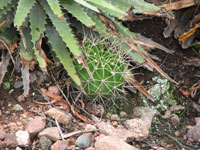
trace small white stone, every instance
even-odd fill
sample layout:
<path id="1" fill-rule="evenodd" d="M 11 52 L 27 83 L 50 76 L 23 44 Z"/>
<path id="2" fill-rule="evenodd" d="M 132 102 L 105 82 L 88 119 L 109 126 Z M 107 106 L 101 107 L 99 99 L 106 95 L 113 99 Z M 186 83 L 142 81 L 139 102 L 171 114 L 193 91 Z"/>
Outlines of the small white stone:
<path id="1" fill-rule="evenodd" d="M 26 131 L 20 131 L 20 130 L 16 132 L 16 140 L 18 144 L 18 145 L 26 147 L 27 146 L 30 144 L 30 136 L 28 132 Z"/>
<path id="2" fill-rule="evenodd" d="M 23 107 L 21 105 L 17 104 L 13 106 L 13 110 L 16 111 L 22 111 L 23 109 Z"/>

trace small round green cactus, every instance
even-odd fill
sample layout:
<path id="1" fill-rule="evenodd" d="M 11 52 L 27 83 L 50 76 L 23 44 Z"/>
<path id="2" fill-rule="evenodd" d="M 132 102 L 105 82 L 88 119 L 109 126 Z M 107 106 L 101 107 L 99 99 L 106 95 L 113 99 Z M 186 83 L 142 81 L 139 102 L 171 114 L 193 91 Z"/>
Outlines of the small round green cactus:
<path id="1" fill-rule="evenodd" d="M 127 72 L 127 67 L 124 62 L 120 54 L 110 50 L 105 44 L 97 44 L 95 45 L 91 42 L 86 42 L 82 48 L 89 69 L 94 79 L 95 80 L 91 79 L 87 71 L 83 66 L 82 64 L 75 63 L 76 69 L 82 83 L 82 86 L 86 94 L 90 97 L 95 99 L 98 98 L 103 98 L 110 99 L 122 92 L 125 80 L 124 76 Z"/>

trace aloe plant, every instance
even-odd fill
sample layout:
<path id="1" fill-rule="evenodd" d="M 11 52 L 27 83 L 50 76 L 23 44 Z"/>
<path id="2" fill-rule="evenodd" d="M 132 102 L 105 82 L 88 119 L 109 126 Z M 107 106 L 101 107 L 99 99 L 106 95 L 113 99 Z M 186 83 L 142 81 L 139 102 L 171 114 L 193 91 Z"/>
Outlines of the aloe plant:
<path id="1" fill-rule="evenodd" d="M 22 75 L 24 83 L 24 95 L 28 95 L 29 89 L 29 70 L 35 62 L 36 60 L 43 71 L 47 71 L 47 58 L 41 46 L 43 37 L 47 37 L 51 50 L 55 57 L 61 62 L 71 78 L 79 86 L 81 86 L 81 82 L 80 78 L 77 74 L 77 71 L 72 60 L 71 55 L 72 54 L 78 63 L 85 65 L 89 74 L 90 68 L 87 67 L 80 47 L 71 29 L 68 14 L 70 14 L 78 20 L 85 26 L 96 31 L 105 36 L 109 37 L 111 41 L 116 39 L 117 37 L 107 32 L 108 28 L 112 27 L 112 23 L 120 34 L 128 38 L 137 39 L 137 37 L 127 29 L 119 22 L 114 18 L 123 19 L 129 17 L 129 13 L 140 13 L 144 11 L 157 12 L 159 8 L 142 0 L 128 0 L 130 1 L 118 0 L 113 1 L 111 0 L 48 0 L 2 0 L 0 3 L 0 37 L 3 41 L 3 44 L 8 45 L 8 48 L 12 48 L 17 43 L 13 43 L 13 36 L 9 38 L 10 42 L 4 41 L 4 35 L 6 31 L 12 28 L 13 32 L 11 34 L 15 37 L 20 36 L 20 54 L 22 65 Z M 139 63 L 144 63 L 144 58 L 140 55 L 131 51 L 127 44 L 122 41 L 121 42 L 123 46 L 123 51 L 127 52 L 133 60 Z M 111 25 L 107 24 L 101 19 L 100 14 L 110 20 Z M 0 80 L 4 77 L 2 76 L 0 76 Z"/>

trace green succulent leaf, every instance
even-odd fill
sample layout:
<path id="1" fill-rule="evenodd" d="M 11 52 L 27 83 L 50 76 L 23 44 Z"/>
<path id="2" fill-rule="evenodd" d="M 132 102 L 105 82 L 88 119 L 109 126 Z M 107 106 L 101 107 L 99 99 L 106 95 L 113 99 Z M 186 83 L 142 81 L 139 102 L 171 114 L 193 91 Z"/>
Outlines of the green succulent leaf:
<path id="1" fill-rule="evenodd" d="M 88 3 L 84 0 L 74 0 L 74 1 L 83 6 L 89 9 L 94 11 L 95 12 L 100 13 L 100 11 L 94 6 Z"/>
<path id="2" fill-rule="evenodd" d="M 107 12 L 109 14 L 118 18 L 121 18 L 126 15 L 126 12 L 125 12 L 119 8 L 117 7 L 116 7 L 110 3 L 107 2 L 103 0 L 87 0 L 90 2 L 96 5 L 105 12 Z"/>
<path id="3" fill-rule="evenodd" d="M 8 46 L 11 46 L 13 43 L 14 38 L 17 37 L 18 32 L 17 32 L 16 28 L 4 28 L 6 29 L 2 32 L 0 32 L 0 39 L 4 41 Z"/>
<path id="4" fill-rule="evenodd" d="M 45 14 L 43 10 L 39 5 L 37 2 L 33 7 L 30 13 L 30 25 L 32 40 L 31 40 L 34 46 L 34 48 L 33 46 L 34 52 L 40 67 L 43 69 L 41 70 L 46 70 L 47 64 L 43 51 L 41 48 L 41 43 L 40 41 L 43 36 L 43 32 L 45 31 Z"/>
<path id="5" fill-rule="evenodd" d="M 109 3 L 117 7 L 126 12 L 131 8 L 132 5 L 135 8 L 131 11 L 133 11 L 133 13 L 141 13 L 145 11 L 146 12 L 157 12 L 160 8 L 154 5 L 144 1 L 145 0 L 130 0 L 126 1 L 122 0 L 105 0 Z"/>
<path id="6" fill-rule="evenodd" d="M 131 3 L 134 7 L 133 12 L 135 13 L 150 12 L 156 12 L 160 10 L 161 9 L 153 4 L 149 4 L 151 3 L 146 2 L 143 0 L 131 0 Z"/>
<path id="7" fill-rule="evenodd" d="M 123 49 L 133 60 L 134 61 L 140 64 L 145 62 L 144 58 L 140 55 L 137 53 L 132 51 L 128 45 L 122 41 L 121 40 L 122 44 L 122 47 Z M 128 38 L 136 40 L 137 39 L 136 35 L 133 34 L 135 33 L 130 32 L 129 29 L 125 28 L 121 23 L 122 22 L 118 22 L 113 19 L 110 18 L 116 26 L 119 31 L 120 35 L 125 36 L 123 37 L 128 37 Z M 139 46 L 138 45 L 139 49 L 140 50 L 145 53 L 147 52 L 144 50 Z"/>
<path id="8" fill-rule="evenodd" d="M 35 0 L 29 0 L 31 1 L 27 0 L 19 0 L 16 13 L 14 21 L 14 24 L 18 27 L 20 27 L 23 23 L 28 15 L 28 14 L 33 6 L 34 6 Z"/>
<path id="9" fill-rule="evenodd" d="M 48 5 L 44 0 L 40 0 L 41 5 L 42 5 L 52 22 L 62 39 L 66 44 L 67 46 L 73 54 L 75 56 L 79 56 L 77 57 L 81 56 L 81 52 L 77 43 L 77 42 L 74 37 L 72 33 L 71 29 L 68 24 L 65 20 L 64 18 L 60 19 L 58 19 L 58 18 L 52 11 Z"/>
<path id="10" fill-rule="evenodd" d="M 58 58 L 63 65 L 65 69 L 68 73 L 69 75 L 78 86 L 81 86 L 81 82 L 80 79 L 77 74 L 72 60 L 70 56 L 70 53 L 68 52 L 64 42 L 63 42 L 56 29 L 52 27 L 48 26 L 46 28 L 46 34 L 49 40 L 48 42 L 49 42 L 52 48 L 52 49 L 55 53 Z"/>
<path id="11" fill-rule="evenodd" d="M 13 23 L 14 15 L 14 7 L 13 9 L 7 12 L 6 15 L 2 15 L 2 17 L 0 19 L 0 23 L 5 21 L 5 25 L 4 23 L 3 28 L 4 29 L 8 27 L 11 27 L 9 26 Z"/>
<path id="12" fill-rule="evenodd" d="M 107 32 L 107 28 L 105 24 L 97 17 L 96 13 L 90 12 L 92 11 L 87 11 L 88 16 L 90 16 L 93 21 L 94 21 L 96 25 L 94 29 L 93 30 L 105 36 L 110 37 L 115 37 Z"/>
<path id="13" fill-rule="evenodd" d="M 131 5 L 131 4 L 130 0 L 125 0 L 127 1 L 121 0 L 106 0 L 106 1 L 116 7 L 117 7 L 126 12 L 130 9 Z"/>
<path id="14" fill-rule="evenodd" d="M 34 59 L 33 42 L 32 44 L 31 39 L 30 29 L 28 28 L 24 28 L 23 31 L 24 37 L 26 40 L 26 46 L 28 50 L 29 53 L 27 53 L 27 51 L 25 47 L 24 48 L 24 44 L 22 40 L 21 40 L 19 44 L 20 46 L 20 56 L 24 59 L 30 61 L 33 59 Z"/>
<path id="15" fill-rule="evenodd" d="M 5 7 L 7 8 L 0 9 L 0 18 L 2 18 L 7 15 L 5 14 L 10 11 L 13 7 L 13 4 L 9 4 Z"/>
<path id="16" fill-rule="evenodd" d="M 60 19 L 63 17 L 61 8 L 60 7 L 59 1 L 57 0 L 47 0 L 48 3 L 51 9 L 56 16 Z"/>
<path id="17" fill-rule="evenodd" d="M 90 28 L 94 26 L 95 24 L 88 15 L 84 12 L 83 8 L 72 0 L 67 0 L 69 1 L 62 1 L 62 3 L 61 3 L 64 8 L 65 9 L 69 12 L 80 21 L 85 25 Z"/>
<path id="18" fill-rule="evenodd" d="M 4 29 L 8 27 L 10 27 L 10 26 L 13 22 L 16 9 L 16 6 L 18 1 L 16 0 L 14 1 L 11 2 L 13 3 L 9 3 L 3 10 L 0 10 L 0 23 L 3 23 L 1 22 L 6 21 L 2 28 Z"/>
<path id="19" fill-rule="evenodd" d="M 1 0 L 0 3 L 0 9 L 2 9 L 8 5 L 8 4 L 12 2 L 12 0 Z"/>

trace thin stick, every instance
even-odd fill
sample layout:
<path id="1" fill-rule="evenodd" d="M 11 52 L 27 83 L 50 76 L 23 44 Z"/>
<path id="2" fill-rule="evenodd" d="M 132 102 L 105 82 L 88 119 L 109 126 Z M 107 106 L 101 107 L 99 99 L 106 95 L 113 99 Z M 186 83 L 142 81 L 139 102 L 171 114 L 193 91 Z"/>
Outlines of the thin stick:
<path id="1" fill-rule="evenodd" d="M 93 130 L 88 131 L 84 130 L 78 131 L 73 132 L 63 135 L 64 138 L 68 138 L 73 136 L 85 133 L 87 133 L 99 131 L 99 129 L 95 129 Z"/>
<path id="2" fill-rule="evenodd" d="M 51 74 L 55 83 L 56 83 L 56 85 L 59 89 L 65 99 L 70 107 L 72 107 L 72 106 L 69 101 L 68 99 L 60 87 L 57 83 L 55 78 L 51 70 L 50 72 Z"/>
<path id="3" fill-rule="evenodd" d="M 57 126 L 62 139 L 63 141 L 64 139 L 64 137 L 62 131 L 58 122 L 56 118 L 55 121 L 55 122 Z"/>
<path id="4" fill-rule="evenodd" d="M 179 141 L 170 135 L 166 133 L 162 133 L 166 135 L 173 140 L 181 147 L 185 148 L 189 150 L 195 150 L 195 149 L 188 147 L 179 142 Z"/>
<path id="5" fill-rule="evenodd" d="M 15 62 L 12 56 L 10 48 L 9 48 L 5 42 L 1 39 L 0 40 L 0 41 L 8 51 L 12 61 L 14 65 L 14 69 L 15 67 Z"/>

